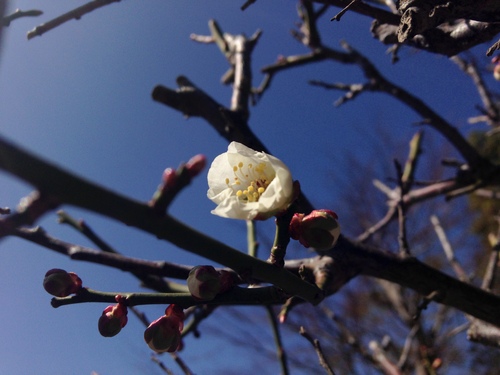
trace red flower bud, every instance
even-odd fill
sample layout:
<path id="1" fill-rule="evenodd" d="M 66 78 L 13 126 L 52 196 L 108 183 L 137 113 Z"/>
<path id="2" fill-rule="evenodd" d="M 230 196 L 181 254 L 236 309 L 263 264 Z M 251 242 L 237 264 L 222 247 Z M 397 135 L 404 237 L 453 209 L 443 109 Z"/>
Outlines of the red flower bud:
<path id="1" fill-rule="evenodd" d="M 127 315 L 128 311 L 125 302 L 125 298 L 117 294 L 116 299 L 118 303 L 115 305 L 111 305 L 105 308 L 98 322 L 98 328 L 101 335 L 105 337 L 112 337 L 118 334 L 128 321 Z"/>
<path id="2" fill-rule="evenodd" d="M 43 287 L 48 293 L 57 297 L 65 297 L 78 292 L 82 287 L 82 281 L 77 274 L 60 269 L 50 269 L 45 275 L 43 282 Z"/>
<path id="3" fill-rule="evenodd" d="M 294 214 L 290 223 L 289 230 L 291 238 L 299 241 L 304 247 L 313 249 L 319 251 L 325 251 L 333 247 L 339 238 L 340 232 L 340 227 L 337 221 L 338 217 L 334 211 L 322 209 L 324 210 L 314 210 L 309 215 L 299 214 Z"/>
<path id="4" fill-rule="evenodd" d="M 165 315 L 164 315 L 150 324 L 144 333 L 144 338 L 149 347 L 153 350 L 159 353 L 164 352 L 174 352 L 181 346 L 181 334 L 183 327 L 184 314 L 182 308 L 176 305 L 172 304 L 165 311 Z"/>
<path id="5" fill-rule="evenodd" d="M 200 300 L 212 300 L 215 296 L 221 292 L 221 285 L 220 274 L 212 266 L 208 265 L 206 266 L 195 266 L 190 272 L 187 281 L 188 289 L 193 297 Z"/>
<path id="6" fill-rule="evenodd" d="M 205 168 L 206 164 L 206 158 L 203 154 L 198 154 L 193 157 L 189 160 L 185 166 L 191 178 L 192 178 L 198 175 Z"/>
<path id="7" fill-rule="evenodd" d="M 495 66 L 493 70 L 493 75 L 496 80 L 500 80 L 500 64 L 499 64 L 495 65 Z"/>
<path id="8" fill-rule="evenodd" d="M 162 178 L 162 185 L 163 183 L 162 189 L 164 190 L 168 190 L 173 189 L 177 181 L 177 171 L 171 168 L 166 168 L 163 173 Z"/>

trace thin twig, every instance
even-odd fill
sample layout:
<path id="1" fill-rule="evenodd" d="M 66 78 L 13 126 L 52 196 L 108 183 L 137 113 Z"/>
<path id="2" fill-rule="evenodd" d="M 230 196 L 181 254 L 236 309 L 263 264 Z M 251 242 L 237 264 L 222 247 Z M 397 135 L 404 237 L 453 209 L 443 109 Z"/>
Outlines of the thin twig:
<path id="1" fill-rule="evenodd" d="M 91 241 L 100 249 L 105 252 L 120 254 L 114 249 L 99 236 L 87 225 L 85 221 L 81 220 L 77 220 L 72 217 L 63 210 L 60 210 L 57 212 L 59 223 L 63 224 L 67 224 L 80 232 L 87 238 Z"/>
<path id="2" fill-rule="evenodd" d="M 356 237 L 356 241 L 364 242 L 370 238 L 374 234 L 385 227 L 393 220 L 396 215 L 397 211 L 396 206 L 390 205 L 385 216 L 375 224 L 367 229 L 361 234 Z"/>
<path id="3" fill-rule="evenodd" d="M 256 0 L 246 0 L 245 3 L 239 8 L 243 11 L 246 10 L 248 7 L 256 2 Z"/>
<path id="4" fill-rule="evenodd" d="M 280 332 L 279 324 L 272 306 L 268 305 L 265 306 L 271 326 L 276 347 L 277 356 L 281 367 L 281 375 L 288 375 L 289 373 L 287 358 L 286 352 L 284 348 Z"/>
<path id="5" fill-rule="evenodd" d="M 406 362 L 408 359 L 413 342 L 415 336 L 420 328 L 420 324 L 415 324 L 410 331 L 407 336 L 398 362 L 397 365 L 398 368 L 402 368 L 405 366 Z"/>
<path id="6" fill-rule="evenodd" d="M 346 7 L 341 10 L 338 14 L 333 17 L 332 17 L 330 21 L 340 21 L 341 17 L 357 2 L 360 0 L 352 0 Z"/>
<path id="7" fill-rule="evenodd" d="M 398 199 L 397 209 L 398 215 L 398 232 L 399 254 L 403 257 L 407 257 L 411 255 L 409 248 L 409 244 L 407 239 L 406 218 L 406 212 L 407 208 L 402 197 L 403 197 L 405 188 L 405 184 L 403 181 L 403 176 L 401 164 L 397 160 L 393 160 L 397 171 L 399 184 L 400 195 L 400 199 Z"/>
<path id="8" fill-rule="evenodd" d="M 492 93 L 487 87 L 474 61 L 466 61 L 462 58 L 458 56 L 454 56 L 450 59 L 456 63 L 463 72 L 470 76 L 476 88 L 486 110 L 486 117 L 490 125 L 497 126 L 500 124 L 500 108 L 499 108 L 496 100 L 494 100 Z"/>
<path id="9" fill-rule="evenodd" d="M 372 87 L 373 90 L 381 91 L 387 93 L 402 102 L 422 116 L 426 123 L 442 134 L 456 149 L 464 158 L 469 164 L 472 169 L 478 169 L 484 166 L 488 166 L 489 162 L 480 156 L 474 147 L 468 143 L 458 130 L 449 123 L 427 105 L 423 101 L 404 89 L 394 84 L 381 75 L 381 74 L 369 60 L 345 42 L 342 42 L 343 47 L 352 55 L 354 62 L 360 66 L 369 80 L 375 84 Z"/>
<path id="10" fill-rule="evenodd" d="M 448 240 L 445 232 L 441 225 L 439 220 L 436 215 L 432 215 L 430 219 L 436 233 L 440 242 L 444 252 L 448 261 L 451 265 L 455 273 L 460 280 L 466 282 L 471 282 L 467 274 L 458 261 L 455 256 L 453 249 Z"/>
<path id="11" fill-rule="evenodd" d="M 334 371 L 328 363 L 324 354 L 321 347 L 319 340 L 315 339 L 313 339 L 311 335 L 307 332 L 303 326 L 301 326 L 300 329 L 299 333 L 310 342 L 313 346 L 318 356 L 319 361 L 320 365 L 324 368 L 325 372 L 329 375 L 335 375 Z"/>
<path id="12" fill-rule="evenodd" d="M 369 348 L 371 349 L 373 358 L 380 367 L 384 374 L 389 375 L 401 375 L 401 372 L 397 365 L 393 363 L 388 359 L 384 350 L 378 342 L 374 340 L 369 342 Z"/>
<path id="13" fill-rule="evenodd" d="M 174 374 L 171 370 L 167 368 L 163 362 L 159 359 L 157 355 L 153 354 L 151 356 L 151 360 L 157 364 L 163 372 L 169 375 L 174 375 Z"/>

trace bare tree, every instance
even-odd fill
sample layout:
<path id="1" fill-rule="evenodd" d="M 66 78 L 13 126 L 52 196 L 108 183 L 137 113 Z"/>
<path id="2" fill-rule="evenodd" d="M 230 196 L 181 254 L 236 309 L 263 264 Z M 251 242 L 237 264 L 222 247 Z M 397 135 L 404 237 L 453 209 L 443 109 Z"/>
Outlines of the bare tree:
<path id="1" fill-rule="evenodd" d="M 113 192 L 58 167 L 0 137 L 0 168 L 32 185 L 35 191 L 18 210 L 1 209 L 0 237 L 16 236 L 70 257 L 127 271 L 152 292 L 120 294 L 82 288 L 77 275 L 58 270 L 46 275 L 47 285 L 57 287 L 51 303 L 55 307 L 88 302 L 104 302 L 116 305 L 103 313 L 101 335 L 116 335 L 125 324 L 124 311 L 132 311 L 148 328 L 145 338 L 154 350 L 176 352 L 179 336 L 196 335 L 226 311 L 240 311 L 228 306 L 248 305 L 264 307 L 258 325 L 269 324 L 282 374 L 296 371 L 336 373 L 435 374 L 465 366 L 475 373 L 492 374 L 500 370 L 496 352 L 500 344 L 500 304 L 497 271 L 499 261 L 498 196 L 500 173 L 498 153 L 499 101 L 483 80 L 484 70 L 468 51 L 500 34 L 500 5 L 490 1 L 373 1 L 301 0 L 298 5 L 299 25 L 292 35 L 306 50 L 302 55 L 283 56 L 261 69 L 265 79 L 258 85 L 253 84 L 251 58 L 262 33 L 258 29 L 252 36 L 224 33 L 215 19 L 208 22 L 209 35 L 191 35 L 192 41 L 216 45 L 230 65 L 221 82 L 233 85 L 229 105 L 221 104 L 184 75 L 177 78 L 177 89 L 159 85 L 153 89 L 152 99 L 190 117 L 201 117 L 229 142 L 238 142 L 258 152 L 271 153 L 252 129 L 249 120 L 252 105 L 263 99 L 276 75 L 291 76 L 288 71 L 321 62 L 356 66 L 366 79 L 364 83 L 311 81 L 311 90 L 325 89 L 343 92 L 336 105 L 347 105 L 361 95 L 380 91 L 415 112 L 428 133 L 439 133 L 447 142 L 446 147 L 434 147 L 432 160 L 422 161 L 424 134 L 420 129 L 408 143 L 405 159 L 397 159 L 373 172 L 345 177 L 345 186 L 356 185 L 359 189 L 346 191 L 344 204 L 353 208 L 341 222 L 343 233 L 315 255 L 298 251 L 295 258 L 285 255 L 291 236 L 307 236 L 307 232 L 294 233 L 295 218 L 317 212 L 304 192 L 295 185 L 293 199 L 276 215 L 276 237 L 269 245 L 267 262 L 255 256 L 257 241 L 252 220 L 248 220 L 248 255 L 181 222 L 169 213 L 170 202 L 198 175 L 205 161 L 196 158 L 174 170 L 166 171 L 156 193 L 149 202 L 141 202 Z M 470 120 L 486 122 L 491 131 L 469 138 L 420 98 L 385 76 L 371 60 L 344 40 L 339 50 L 328 45 L 318 29 L 318 21 L 332 14 L 332 20 L 339 21 L 346 12 L 356 12 L 372 19 L 371 34 L 390 47 L 395 62 L 400 49 L 409 47 L 449 57 L 473 81 L 482 104 L 481 116 Z M 95 244 L 95 249 L 63 241 L 34 226 L 40 218 L 64 206 L 84 208 L 140 230 L 226 267 L 218 270 L 132 258 L 119 253 L 87 225 L 58 210 L 59 220 L 75 228 Z M 37 37 L 114 1 L 95 0 L 32 29 L 27 38 Z M 159 333 L 136 307 L 148 304 L 171 305 L 163 317 L 179 330 Z M 472 220 L 463 220 L 466 202 L 455 198 L 469 194 L 487 222 L 475 238 L 471 232 Z M 298 346 L 285 350 L 281 335 L 283 326 L 305 337 Z M 19 17 L 41 15 L 39 11 L 19 11 L 4 17 L 4 27 Z M 192 372 L 175 352 L 172 356 L 185 374 Z M 470 262 L 461 265 L 455 253 L 467 250 Z M 457 334 L 466 330 L 471 344 L 460 343 Z M 483 52 L 491 56 L 499 47 L 498 41 Z M 241 8 L 258 7 L 257 1 L 247 1 Z M 372 192 L 372 182 L 381 193 L 378 200 Z M 342 303 L 333 302 L 333 295 L 342 295 Z M 226 337 L 238 344 L 238 337 Z M 445 196 L 445 204 L 435 201 Z M 324 100 L 331 100 L 329 90 Z"/>

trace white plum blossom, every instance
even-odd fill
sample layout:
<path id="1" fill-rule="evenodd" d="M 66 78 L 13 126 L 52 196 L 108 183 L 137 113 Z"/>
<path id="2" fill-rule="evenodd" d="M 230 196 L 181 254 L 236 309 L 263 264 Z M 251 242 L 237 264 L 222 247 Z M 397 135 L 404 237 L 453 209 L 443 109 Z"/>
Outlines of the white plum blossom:
<path id="1" fill-rule="evenodd" d="M 208 181 L 209 189 L 207 193 L 208 198 L 218 205 L 211 213 L 222 217 L 249 220 L 264 220 L 286 209 L 291 203 L 294 196 L 293 181 L 290 171 L 283 162 L 271 155 L 253 150 L 238 142 L 231 142 L 228 147 L 228 151 L 215 158 L 208 172 Z"/>

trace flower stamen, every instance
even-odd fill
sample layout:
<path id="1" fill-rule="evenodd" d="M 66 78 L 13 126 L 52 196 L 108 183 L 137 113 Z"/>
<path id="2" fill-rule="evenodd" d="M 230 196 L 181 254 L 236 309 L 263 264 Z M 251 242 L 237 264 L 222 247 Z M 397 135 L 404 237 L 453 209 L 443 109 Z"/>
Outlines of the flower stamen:
<path id="1" fill-rule="evenodd" d="M 253 164 L 249 163 L 246 167 L 243 162 L 239 162 L 238 165 L 233 166 L 233 174 L 234 172 L 233 182 L 228 178 L 225 179 L 226 185 L 232 188 L 240 201 L 245 203 L 250 202 L 258 202 L 261 196 L 272 181 L 274 177 L 270 178 L 265 174 L 266 163 L 260 163 L 254 168 Z M 241 187 L 247 187 L 245 188 L 239 188 Z"/>

